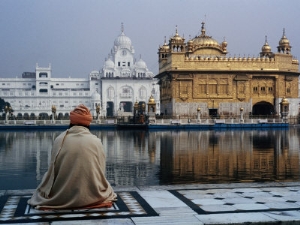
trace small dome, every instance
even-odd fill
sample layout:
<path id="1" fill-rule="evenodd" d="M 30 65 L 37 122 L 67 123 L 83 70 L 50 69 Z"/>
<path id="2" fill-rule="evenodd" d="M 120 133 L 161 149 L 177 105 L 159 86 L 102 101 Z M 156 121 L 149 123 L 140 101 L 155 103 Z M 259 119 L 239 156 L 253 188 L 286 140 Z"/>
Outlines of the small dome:
<path id="1" fill-rule="evenodd" d="M 279 42 L 279 46 L 284 47 L 289 47 L 290 43 L 286 36 L 285 35 L 285 29 L 283 29 L 283 33 L 282 37 Z"/>
<path id="2" fill-rule="evenodd" d="M 281 102 L 281 104 L 285 104 L 284 105 L 290 104 L 289 103 L 288 99 L 284 97 Z"/>
<path id="3" fill-rule="evenodd" d="M 164 50 L 169 50 L 169 45 L 164 45 L 160 48 Z"/>
<path id="4" fill-rule="evenodd" d="M 124 33 L 123 33 L 115 40 L 114 44 L 117 46 L 122 46 L 120 47 L 127 46 L 131 46 L 131 41 L 129 37 L 128 39 L 127 35 L 126 37 Z"/>
<path id="5" fill-rule="evenodd" d="M 210 36 L 208 36 L 204 33 L 206 32 L 204 26 L 204 24 L 206 23 L 202 22 L 201 35 L 200 35 L 193 39 L 194 44 L 196 44 L 197 46 L 197 44 L 205 46 L 219 46 L 219 43 L 214 39 Z"/>
<path id="6" fill-rule="evenodd" d="M 281 46 L 289 46 L 290 42 L 289 41 L 286 37 L 285 35 L 280 39 L 279 44 Z"/>
<path id="7" fill-rule="evenodd" d="M 91 71 L 91 74 L 99 74 L 99 71 L 98 70 L 95 70 Z"/>
<path id="8" fill-rule="evenodd" d="M 95 100 L 100 101 L 100 95 L 101 94 L 97 93 L 97 91 L 95 91 L 92 96 L 92 100 Z"/>
<path id="9" fill-rule="evenodd" d="M 130 38 L 125 35 L 123 31 L 122 31 L 121 35 L 120 35 L 115 39 L 114 44 L 116 46 L 122 47 L 130 49 L 131 45 L 131 41 Z"/>
<path id="10" fill-rule="evenodd" d="M 183 42 L 184 40 L 184 38 L 183 38 L 179 35 L 177 31 L 177 26 L 176 29 L 176 33 L 171 39 L 172 42 Z"/>
<path id="11" fill-rule="evenodd" d="M 267 37 L 265 43 L 262 47 L 262 52 L 264 53 L 271 52 L 271 48 L 268 43 L 267 41 Z"/>
<path id="12" fill-rule="evenodd" d="M 188 45 L 192 45 L 193 44 L 193 40 L 189 40 L 187 43 Z"/>
<path id="13" fill-rule="evenodd" d="M 166 41 L 166 37 L 165 36 L 164 45 L 159 48 L 161 50 L 165 50 L 165 51 L 169 50 L 169 46 Z"/>
<path id="14" fill-rule="evenodd" d="M 106 60 L 105 63 L 105 68 L 114 68 L 114 63 L 110 58 Z"/>
<path id="15" fill-rule="evenodd" d="M 145 62 L 141 59 L 140 58 L 138 62 L 136 62 L 136 67 L 139 68 L 146 68 L 147 67 Z"/>
<path id="16" fill-rule="evenodd" d="M 149 102 L 147 103 L 155 103 L 155 100 L 152 95 L 151 95 L 149 99 Z"/>

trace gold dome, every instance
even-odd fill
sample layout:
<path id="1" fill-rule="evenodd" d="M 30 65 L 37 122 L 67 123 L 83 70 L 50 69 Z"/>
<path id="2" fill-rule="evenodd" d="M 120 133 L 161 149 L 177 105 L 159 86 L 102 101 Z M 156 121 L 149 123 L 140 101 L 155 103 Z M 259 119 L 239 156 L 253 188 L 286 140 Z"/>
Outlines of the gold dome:
<path id="1" fill-rule="evenodd" d="M 160 47 L 160 50 L 169 50 L 169 46 L 166 41 L 166 37 L 165 36 L 164 45 Z"/>
<path id="2" fill-rule="evenodd" d="M 204 33 L 206 32 L 204 26 L 204 24 L 206 23 L 202 22 L 201 35 L 198 36 L 193 39 L 193 43 L 197 45 L 197 44 L 207 46 L 219 46 L 219 43 L 214 39 L 210 36 L 208 36 Z"/>
<path id="3" fill-rule="evenodd" d="M 271 52 L 271 48 L 268 43 L 266 39 L 266 42 L 265 43 L 262 47 L 262 52 L 265 52 L 263 53 L 267 52 Z"/>
<path id="4" fill-rule="evenodd" d="M 151 95 L 149 99 L 149 102 L 147 103 L 153 103 L 151 104 L 155 103 L 155 100 L 152 95 Z"/>
<path id="5" fill-rule="evenodd" d="M 175 43 L 173 42 L 177 43 L 180 42 L 184 42 L 184 38 L 183 38 L 179 35 L 177 29 L 177 25 L 176 28 L 176 33 L 171 39 L 170 38 L 171 42 Z"/>
<path id="6" fill-rule="evenodd" d="M 279 42 L 279 46 L 289 46 L 290 44 L 290 43 L 286 36 L 285 35 L 285 28 L 283 31 L 283 35 Z"/>
<path id="7" fill-rule="evenodd" d="M 287 100 L 285 97 L 284 97 L 281 102 L 281 104 L 289 104 L 288 98 Z"/>

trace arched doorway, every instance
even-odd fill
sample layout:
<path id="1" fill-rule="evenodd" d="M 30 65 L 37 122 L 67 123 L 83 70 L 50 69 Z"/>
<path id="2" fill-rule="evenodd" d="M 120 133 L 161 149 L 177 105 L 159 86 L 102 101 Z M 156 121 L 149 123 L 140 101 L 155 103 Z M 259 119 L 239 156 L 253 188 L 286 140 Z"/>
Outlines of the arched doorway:
<path id="1" fill-rule="evenodd" d="M 271 103 L 263 101 L 261 102 L 259 102 L 254 105 L 253 106 L 252 111 L 252 115 L 274 115 L 275 113 L 274 107 Z"/>
<path id="2" fill-rule="evenodd" d="M 132 102 L 127 101 L 123 101 L 121 102 L 120 103 L 120 108 L 118 108 L 122 111 L 127 112 L 132 112 L 133 107 L 132 106 Z"/>
<path id="3" fill-rule="evenodd" d="M 110 117 L 114 116 L 114 103 L 110 101 L 106 103 L 108 104 L 106 106 L 107 114 L 107 115 L 105 116 Z"/>

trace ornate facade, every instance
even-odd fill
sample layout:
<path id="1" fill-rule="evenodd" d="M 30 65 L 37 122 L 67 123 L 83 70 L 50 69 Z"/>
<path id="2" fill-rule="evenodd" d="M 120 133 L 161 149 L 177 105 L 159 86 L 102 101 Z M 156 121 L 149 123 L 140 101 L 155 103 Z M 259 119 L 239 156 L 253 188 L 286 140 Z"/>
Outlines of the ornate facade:
<path id="1" fill-rule="evenodd" d="M 202 116 L 234 116 L 239 115 L 241 108 L 246 114 L 261 115 L 273 115 L 279 114 L 280 101 L 285 97 L 290 103 L 290 116 L 298 115 L 299 111 L 298 87 L 299 63 L 291 54 L 291 47 L 284 30 L 277 49 L 277 53 L 273 53 L 266 39 L 265 43 L 262 47 L 259 57 L 227 57 L 227 42 L 224 41 L 220 44 L 210 36 L 207 36 L 204 24 L 202 22 L 201 34 L 186 42 L 184 38 L 179 35 L 176 27 L 176 34 L 169 39 L 169 43 L 165 42 L 163 46 L 159 47 L 159 73 L 156 77 L 159 79 L 160 89 L 161 112 L 167 115 L 178 116 L 176 115 L 190 116 L 195 115 L 200 106 Z"/>
<path id="2" fill-rule="evenodd" d="M 89 76 L 89 78 L 52 78 L 52 71 L 51 64 L 47 67 L 40 67 L 37 63 L 36 65 L 35 72 L 24 72 L 21 78 L 0 78 L 0 96 L 7 102 L 9 102 L 13 110 L 14 116 L 18 118 L 33 119 L 37 118 L 42 119 L 47 119 L 52 114 L 51 110 L 53 105 L 55 106 L 58 118 L 61 119 L 67 119 L 70 111 L 80 103 L 84 104 L 90 108 L 93 115 L 95 115 L 95 105 L 100 104 L 101 102 L 99 91 L 100 89 L 100 81 L 92 72 Z"/>
<path id="3" fill-rule="evenodd" d="M 5 101 L 10 103 L 15 117 L 35 119 L 35 118 L 46 119 L 51 115 L 51 109 L 54 105 L 59 119 L 68 119 L 69 112 L 80 103 L 84 104 L 91 109 L 93 116 L 97 117 L 97 109 L 100 113 L 100 116 L 132 116 L 134 113 L 134 103 L 137 102 L 140 106 L 144 103 L 147 108 L 147 103 L 151 96 L 155 99 L 156 107 L 156 112 L 159 113 L 159 88 L 157 81 L 152 72 L 148 70 L 146 64 L 141 58 L 135 62 L 134 55 L 134 49 L 129 38 L 125 34 L 122 25 L 122 32 L 115 40 L 110 56 L 105 62 L 103 67 L 100 71 L 96 70 L 91 72 L 87 78 L 52 78 L 52 71 L 51 64 L 47 67 L 41 67 L 37 64 L 34 72 L 24 72 L 21 78 L 0 78 L 0 96 Z"/>
<path id="4" fill-rule="evenodd" d="M 145 62 L 140 58 L 137 62 L 134 58 L 134 48 L 129 37 L 124 34 L 124 30 L 122 25 L 121 34 L 115 39 L 113 48 L 112 48 L 108 58 L 105 62 L 103 68 L 100 72 L 101 86 L 102 101 L 103 115 L 110 116 L 132 116 L 134 104 L 137 101 L 139 105 L 146 104 L 151 96 L 155 99 L 157 113 L 159 113 L 159 86 L 156 79 L 151 71 L 149 71 Z"/>

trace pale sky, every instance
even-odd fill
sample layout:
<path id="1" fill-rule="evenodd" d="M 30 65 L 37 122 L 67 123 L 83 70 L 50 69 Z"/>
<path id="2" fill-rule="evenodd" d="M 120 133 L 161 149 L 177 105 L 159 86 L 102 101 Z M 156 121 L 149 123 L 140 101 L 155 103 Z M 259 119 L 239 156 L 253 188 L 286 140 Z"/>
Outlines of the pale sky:
<path id="1" fill-rule="evenodd" d="M 178 29 L 178 34 L 182 36 L 187 40 L 200 34 L 201 22 L 205 22 L 206 34 L 213 37 L 220 43 L 225 39 L 228 43 L 228 56 L 258 56 L 265 41 L 265 35 L 273 52 L 277 52 L 277 46 L 285 27 L 285 33 L 292 47 L 292 55 L 300 59 L 300 0 L 294 0 L 142 0 L 0 0 L 0 78 L 21 77 L 23 72 L 34 72 L 36 63 L 43 67 L 47 67 L 50 62 L 52 66 L 52 77 L 61 78 L 69 77 L 78 78 L 87 78 L 89 73 L 93 70 L 100 70 L 109 54 L 115 40 L 121 32 L 121 24 L 124 23 L 124 34 L 130 38 L 135 49 L 135 59 L 141 58 L 146 62 L 148 69 L 156 75 L 158 71 L 158 47 L 164 44 L 164 35 L 168 39 L 175 34 L 176 25 Z"/>

